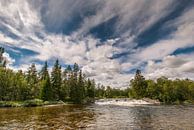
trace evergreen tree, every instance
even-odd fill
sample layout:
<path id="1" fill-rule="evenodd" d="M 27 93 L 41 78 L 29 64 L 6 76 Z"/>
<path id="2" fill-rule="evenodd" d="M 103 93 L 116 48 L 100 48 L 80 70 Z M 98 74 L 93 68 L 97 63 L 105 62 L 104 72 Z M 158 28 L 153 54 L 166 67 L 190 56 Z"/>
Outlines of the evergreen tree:
<path id="1" fill-rule="evenodd" d="M 34 63 L 29 67 L 26 77 L 27 77 L 27 82 L 29 86 L 31 89 L 31 93 L 30 93 L 32 100 L 34 98 L 38 98 L 39 96 L 40 89 L 38 83 L 38 79 L 36 67 Z"/>
<path id="2" fill-rule="evenodd" d="M 69 88 L 70 86 L 70 91 L 69 95 L 70 99 L 74 102 L 76 102 L 77 98 L 77 82 L 75 78 L 74 77 L 73 71 L 72 74 L 69 76 L 71 76 L 69 80 L 68 79 Z"/>
<path id="3" fill-rule="evenodd" d="M 40 73 L 41 85 L 41 89 L 42 87 L 40 96 L 42 100 L 46 101 L 53 100 L 52 97 L 52 90 L 51 86 L 50 77 L 48 71 L 48 66 L 46 61 L 45 64 L 42 69 Z"/>
<path id="4" fill-rule="evenodd" d="M 64 95 L 62 95 L 61 90 L 62 81 L 61 66 L 60 67 L 59 63 L 58 59 L 57 59 L 52 70 L 51 75 L 51 80 L 52 92 L 53 90 L 52 95 L 52 99 L 57 100 L 62 100 L 64 99 Z"/>
<path id="5" fill-rule="evenodd" d="M 52 97 L 52 90 L 50 81 L 50 77 L 48 77 L 50 76 L 46 77 L 46 79 L 42 80 L 41 84 L 42 86 L 41 95 L 41 99 L 45 101 L 48 101 L 53 100 Z"/>
<path id="6" fill-rule="evenodd" d="M 95 81 L 94 80 L 92 81 L 89 79 L 88 79 L 86 84 L 87 96 L 87 97 L 92 98 L 96 97 L 95 96 Z"/>
<path id="7" fill-rule="evenodd" d="M 71 76 L 69 81 L 70 89 L 70 98 L 74 103 L 78 103 L 79 101 L 78 102 L 78 98 L 80 95 L 78 93 L 79 90 L 78 85 L 78 75 L 79 67 L 77 63 L 75 63 L 73 67 L 73 71 L 71 72 Z"/>
<path id="8" fill-rule="evenodd" d="M 42 70 L 40 72 L 40 80 L 46 80 L 47 78 L 48 77 L 49 77 L 48 67 L 47 60 L 42 68 Z"/>
<path id="9" fill-rule="evenodd" d="M 82 103 L 84 99 L 85 94 L 84 81 L 81 69 L 79 72 L 79 74 L 78 81 L 76 89 L 76 94 L 77 92 L 76 96 L 77 94 L 76 99 L 77 97 L 76 102 L 78 103 Z"/>
<path id="10" fill-rule="evenodd" d="M 131 79 L 131 90 L 129 94 L 131 94 L 129 95 L 135 98 L 141 98 L 146 96 L 147 82 L 146 84 L 145 78 L 141 75 L 141 71 L 139 70 L 137 70 L 136 73 L 135 77 L 132 81 Z"/>
<path id="11" fill-rule="evenodd" d="M 64 70 L 62 78 L 63 81 L 62 86 L 62 91 L 64 92 L 65 98 L 69 98 L 70 96 L 70 82 L 72 71 L 72 69 L 70 65 L 69 64 L 65 70 Z"/>

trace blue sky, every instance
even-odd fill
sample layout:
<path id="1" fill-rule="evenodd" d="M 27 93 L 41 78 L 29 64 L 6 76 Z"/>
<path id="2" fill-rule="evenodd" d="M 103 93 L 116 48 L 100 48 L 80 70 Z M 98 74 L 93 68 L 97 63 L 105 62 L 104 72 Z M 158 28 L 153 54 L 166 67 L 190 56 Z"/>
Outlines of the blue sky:
<path id="1" fill-rule="evenodd" d="M 194 79 L 194 0 L 121 0 L 56 0 L 0 0 L 0 46 L 5 47 L 6 51 L 5 56 L 7 59 L 9 67 L 15 70 L 21 69 L 26 70 L 31 63 L 36 63 L 39 70 L 44 62 L 48 61 L 50 66 L 58 57 L 63 66 L 70 64 L 78 63 L 84 72 L 88 77 L 96 79 L 97 82 L 106 85 L 110 85 L 114 87 L 124 87 L 128 86 L 130 80 L 134 75 L 135 69 L 141 69 L 146 78 L 156 79 L 161 76 L 165 76 L 169 78 L 187 78 Z"/>

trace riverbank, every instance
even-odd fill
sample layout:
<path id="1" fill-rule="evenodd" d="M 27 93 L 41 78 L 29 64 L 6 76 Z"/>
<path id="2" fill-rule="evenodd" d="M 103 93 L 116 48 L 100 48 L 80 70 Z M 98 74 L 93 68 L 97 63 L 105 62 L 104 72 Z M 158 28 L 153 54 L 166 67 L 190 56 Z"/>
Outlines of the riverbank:
<path id="1" fill-rule="evenodd" d="M 62 101 L 45 101 L 38 99 L 32 99 L 34 100 L 19 101 L 0 101 L 0 107 L 29 107 L 44 106 L 53 105 L 66 104 Z"/>
<path id="2" fill-rule="evenodd" d="M 107 98 L 103 99 L 97 99 L 95 102 L 95 104 L 102 105 L 113 105 L 126 106 L 143 105 L 194 105 L 194 101 L 177 102 L 169 103 L 160 102 L 159 100 L 155 100 L 147 98 L 140 99 L 126 98 Z M 18 101 L 0 101 L 0 108 L 7 107 L 28 107 L 45 106 L 53 106 L 60 105 L 75 104 L 71 102 L 55 101 L 45 101 L 38 99 L 32 99 L 34 100 Z M 92 102 L 83 103 L 84 105 L 94 103 L 93 99 Z"/>

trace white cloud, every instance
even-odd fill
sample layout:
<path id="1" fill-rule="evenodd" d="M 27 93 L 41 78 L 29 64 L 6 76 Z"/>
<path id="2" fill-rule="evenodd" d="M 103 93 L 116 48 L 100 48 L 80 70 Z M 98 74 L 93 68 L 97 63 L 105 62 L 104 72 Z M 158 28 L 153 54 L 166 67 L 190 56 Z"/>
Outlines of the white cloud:
<path id="1" fill-rule="evenodd" d="M 11 58 L 9 54 L 5 52 L 3 55 L 3 56 L 5 59 L 7 67 L 8 67 L 12 66 L 15 61 L 15 59 Z"/>
<path id="2" fill-rule="evenodd" d="M 174 56 L 167 56 L 163 58 L 161 62 L 155 62 L 151 60 L 152 61 L 149 61 L 147 66 L 146 67 L 146 71 L 145 73 L 146 77 L 150 78 L 155 79 L 162 76 L 165 76 L 169 78 L 189 78 L 194 79 L 194 63 L 193 61 L 194 57 L 194 53 L 190 53 L 192 54 L 186 54 Z"/>
<path id="3" fill-rule="evenodd" d="M 149 61 L 147 66 L 145 66 L 145 75 L 151 78 L 162 76 L 162 75 L 170 77 L 185 77 L 187 73 L 189 78 L 194 76 L 189 72 L 193 72 L 193 64 L 191 55 L 168 56 L 174 51 L 179 48 L 189 47 L 194 45 L 194 40 L 192 34 L 194 34 L 194 20 L 193 9 L 185 11 L 183 15 L 174 21 L 168 22 L 168 27 L 174 26 L 178 29 L 174 33 L 170 35 L 168 39 L 158 41 L 158 42 L 146 48 L 138 48 L 135 52 L 132 48 L 139 44 L 134 42 L 136 36 L 147 29 L 162 18 L 169 14 L 176 6 L 173 0 L 150 0 L 149 2 L 146 0 L 131 1 L 125 0 L 99 0 L 93 1 L 89 0 L 83 1 L 71 0 L 60 0 L 56 1 L 50 0 L 45 3 L 40 0 L 32 1 L 25 1 L 15 0 L 5 1 L 6 0 L 0 2 L 0 26 L 4 27 L 7 31 L 12 33 L 18 37 L 18 40 L 8 35 L 4 34 L 5 30 L 1 30 L 0 35 L 0 42 L 3 44 L 31 50 L 38 53 L 38 54 L 22 60 L 23 61 L 19 67 L 11 66 L 15 61 L 7 54 L 7 58 L 10 63 L 10 67 L 17 69 L 21 69 L 25 70 L 29 67 L 30 63 L 36 60 L 44 61 L 59 58 L 61 63 L 72 64 L 76 62 L 81 65 L 83 71 L 87 76 L 95 79 L 99 82 L 105 85 L 110 85 L 116 87 L 121 87 L 128 86 L 130 80 L 133 74 L 123 73 L 130 68 L 136 68 L 144 62 Z M 120 37 L 102 42 L 98 39 L 89 35 L 83 37 L 90 29 L 116 16 L 118 16 L 118 20 L 115 27 L 115 33 L 122 34 Z M 71 35 L 53 34 L 47 32 L 46 28 L 51 27 L 55 29 L 61 28 L 63 24 L 69 22 L 74 14 L 78 14 L 83 18 L 83 22 L 80 24 L 80 28 Z M 119 59 L 109 59 L 115 54 L 123 52 L 131 52 L 127 59 L 123 61 Z M 82 15 L 88 11 L 86 8 L 91 8 L 94 12 L 93 14 L 86 17 Z M 159 64 L 153 61 L 157 59 L 162 60 Z M 42 67 L 38 63 L 37 68 Z M 100 44 L 102 46 L 96 46 Z"/>
<path id="4" fill-rule="evenodd" d="M 158 42 L 146 48 L 141 49 L 138 53 L 140 53 L 141 54 L 137 54 L 139 58 L 145 60 L 156 59 L 160 59 L 172 53 L 176 50 L 181 48 L 185 48 L 194 46 L 194 38 L 192 34 L 194 34 L 194 15 L 190 15 L 194 13 L 194 9 L 193 8 L 182 14 L 184 15 L 175 20 L 177 21 L 175 23 L 174 22 L 170 24 L 168 26 L 175 26 L 176 25 L 177 30 L 168 37 L 167 39 L 158 41 Z M 174 25 L 173 24 L 173 23 L 176 24 Z"/>

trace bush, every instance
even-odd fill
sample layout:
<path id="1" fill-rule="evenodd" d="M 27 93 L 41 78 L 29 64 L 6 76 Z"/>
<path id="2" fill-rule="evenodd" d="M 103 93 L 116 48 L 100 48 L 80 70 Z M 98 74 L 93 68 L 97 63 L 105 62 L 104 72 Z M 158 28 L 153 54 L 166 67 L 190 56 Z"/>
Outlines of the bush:
<path id="1" fill-rule="evenodd" d="M 21 103 L 20 102 L 8 101 L 0 101 L 0 107 L 20 107 L 21 105 Z"/>
<path id="2" fill-rule="evenodd" d="M 34 99 L 32 100 L 28 100 L 24 101 L 23 106 L 28 107 L 40 106 L 44 105 L 44 104 L 43 100 L 38 99 Z"/>

